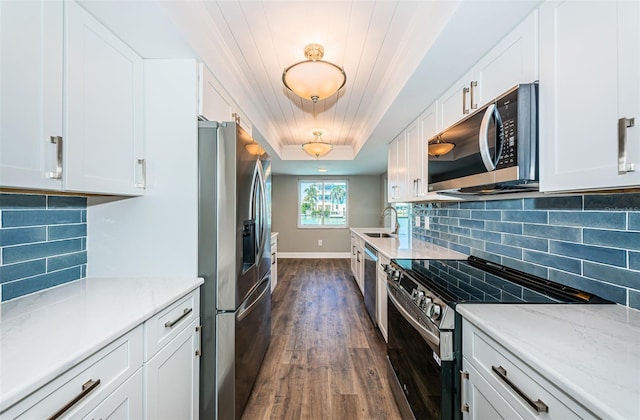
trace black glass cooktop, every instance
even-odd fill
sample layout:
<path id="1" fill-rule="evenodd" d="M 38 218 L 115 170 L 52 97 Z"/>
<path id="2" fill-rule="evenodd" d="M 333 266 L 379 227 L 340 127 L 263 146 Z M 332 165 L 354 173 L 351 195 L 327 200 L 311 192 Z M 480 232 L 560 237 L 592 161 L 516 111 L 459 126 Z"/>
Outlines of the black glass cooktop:
<path id="1" fill-rule="evenodd" d="M 470 302 L 497 303 L 612 303 L 593 294 L 566 286 L 476 257 L 471 256 L 466 260 L 432 260 L 398 259 L 392 261 L 411 277 L 428 288 L 439 294 L 442 299 L 452 306 L 457 303 Z"/>

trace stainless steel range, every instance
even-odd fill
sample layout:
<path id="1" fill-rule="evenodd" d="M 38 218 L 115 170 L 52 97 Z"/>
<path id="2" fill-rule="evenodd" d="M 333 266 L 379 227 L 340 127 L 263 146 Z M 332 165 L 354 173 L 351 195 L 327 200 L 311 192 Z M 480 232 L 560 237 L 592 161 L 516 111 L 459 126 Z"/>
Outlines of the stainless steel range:
<path id="1" fill-rule="evenodd" d="M 386 267 L 388 299 L 388 343 L 389 379 L 403 419 L 461 419 L 459 387 L 459 372 L 461 368 L 461 317 L 455 312 L 455 306 L 460 303 L 611 303 L 592 294 L 565 286 L 476 257 L 471 256 L 466 260 L 394 260 Z"/>

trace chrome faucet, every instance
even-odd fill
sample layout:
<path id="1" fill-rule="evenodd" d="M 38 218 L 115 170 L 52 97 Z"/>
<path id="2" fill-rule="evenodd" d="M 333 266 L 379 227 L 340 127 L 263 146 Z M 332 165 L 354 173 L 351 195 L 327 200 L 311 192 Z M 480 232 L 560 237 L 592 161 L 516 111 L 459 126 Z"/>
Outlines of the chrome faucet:
<path id="1" fill-rule="evenodd" d="M 386 210 L 392 210 L 395 216 L 395 228 L 391 233 L 397 235 L 399 230 L 400 226 L 398 222 L 398 215 L 397 211 L 394 207 L 390 206 L 386 206 L 383 210 L 380 216 L 381 218 L 385 218 L 384 217 Z"/>

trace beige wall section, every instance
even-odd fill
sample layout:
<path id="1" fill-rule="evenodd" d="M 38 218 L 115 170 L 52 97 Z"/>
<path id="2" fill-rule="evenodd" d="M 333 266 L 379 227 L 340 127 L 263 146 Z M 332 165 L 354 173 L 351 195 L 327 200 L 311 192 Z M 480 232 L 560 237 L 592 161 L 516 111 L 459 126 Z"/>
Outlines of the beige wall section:
<path id="1" fill-rule="evenodd" d="M 381 226 L 380 214 L 382 210 L 381 185 L 381 179 L 380 175 L 364 176 L 325 176 L 321 177 L 303 176 L 273 175 L 272 180 L 272 232 L 278 232 L 278 252 L 315 253 L 343 252 L 348 253 L 350 249 L 350 234 L 348 228 L 341 229 L 335 228 L 316 229 L 310 228 L 297 228 L 297 221 L 298 180 L 329 179 L 346 179 L 348 183 L 348 219 L 349 227 L 374 227 Z M 320 238 L 323 242 L 323 246 L 317 246 Z"/>

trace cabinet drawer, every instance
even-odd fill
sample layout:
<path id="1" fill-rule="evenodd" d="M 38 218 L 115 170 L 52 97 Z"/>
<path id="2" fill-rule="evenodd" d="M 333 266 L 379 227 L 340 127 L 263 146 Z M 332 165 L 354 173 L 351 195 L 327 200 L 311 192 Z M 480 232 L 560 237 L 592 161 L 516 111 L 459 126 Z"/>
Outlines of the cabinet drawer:
<path id="1" fill-rule="evenodd" d="M 140 326 L 115 341 L 53 381 L 44 386 L 2 414 L 2 419 L 43 419 L 48 418 L 56 413 L 68 404 L 76 400 L 59 418 L 79 417 L 87 413 L 103 400 L 138 369 L 142 366 L 143 346 L 143 339 L 142 326 Z"/>
<path id="2" fill-rule="evenodd" d="M 143 371 L 141 367 L 138 371 L 104 400 L 94 409 L 82 418 L 85 420 L 93 420 L 97 419 L 104 420 L 131 420 L 142 419 L 144 411 L 143 406 Z"/>
<path id="3" fill-rule="evenodd" d="M 471 324 L 465 321 L 463 328 L 463 352 L 466 358 L 498 393 L 524 418 L 564 419 L 571 418 L 596 418 L 575 401 L 505 348 Z M 526 398 L 534 402 L 539 400 L 548 407 L 548 412 L 538 412 L 528 403 Z"/>
<path id="4" fill-rule="evenodd" d="M 197 289 L 180 299 L 148 320 L 144 323 L 145 343 L 145 356 L 144 360 L 147 361 L 163 347 L 175 337 L 187 326 L 200 315 L 200 308 L 199 289 Z"/>

